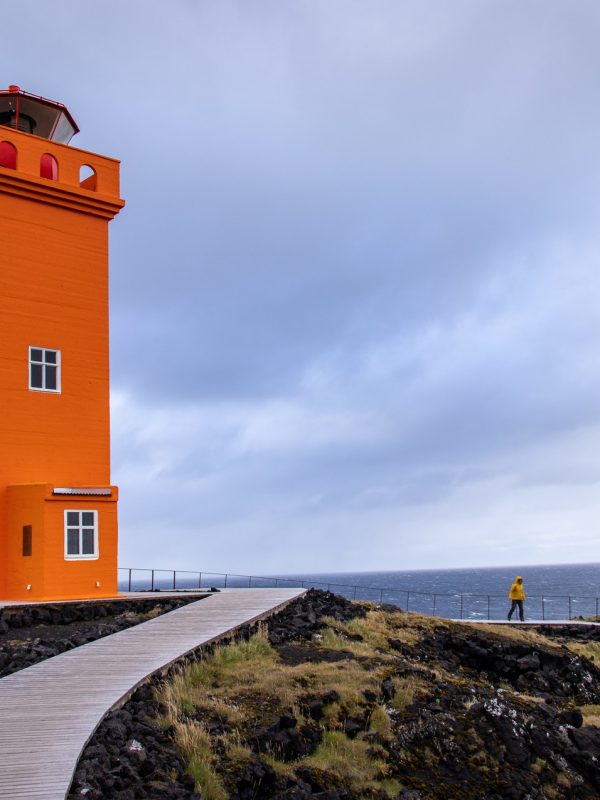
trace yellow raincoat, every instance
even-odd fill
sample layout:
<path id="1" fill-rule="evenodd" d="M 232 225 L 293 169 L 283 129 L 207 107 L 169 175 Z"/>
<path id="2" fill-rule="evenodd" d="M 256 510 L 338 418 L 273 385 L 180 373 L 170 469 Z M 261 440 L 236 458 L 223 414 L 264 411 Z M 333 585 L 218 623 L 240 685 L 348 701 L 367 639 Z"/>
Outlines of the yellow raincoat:
<path id="1" fill-rule="evenodd" d="M 521 576 L 517 576 L 514 583 L 512 585 L 508 595 L 508 599 L 512 601 L 519 600 L 524 601 L 526 597 L 523 585 L 523 580 Z"/>

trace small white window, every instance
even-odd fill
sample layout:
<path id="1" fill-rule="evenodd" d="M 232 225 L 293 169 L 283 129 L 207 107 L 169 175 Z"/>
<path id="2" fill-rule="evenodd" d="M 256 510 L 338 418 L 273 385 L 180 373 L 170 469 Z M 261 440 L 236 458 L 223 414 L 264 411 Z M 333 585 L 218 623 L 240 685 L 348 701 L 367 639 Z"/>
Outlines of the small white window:
<path id="1" fill-rule="evenodd" d="M 60 393 L 61 389 L 61 354 L 59 350 L 55 350 L 29 346 L 29 390 Z"/>
<path id="2" fill-rule="evenodd" d="M 65 559 L 71 560 L 88 559 L 98 559 L 98 516 L 96 510 L 65 510 Z"/>

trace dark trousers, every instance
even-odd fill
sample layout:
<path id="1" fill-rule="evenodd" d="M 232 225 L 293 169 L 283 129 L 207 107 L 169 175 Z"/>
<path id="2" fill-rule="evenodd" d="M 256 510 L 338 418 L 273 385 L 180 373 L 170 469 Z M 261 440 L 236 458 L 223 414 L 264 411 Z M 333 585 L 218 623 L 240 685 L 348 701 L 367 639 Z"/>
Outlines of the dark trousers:
<path id="1" fill-rule="evenodd" d="M 523 600 L 513 600 L 512 603 L 511 608 L 508 614 L 508 620 L 510 621 L 513 614 L 518 606 L 520 622 L 524 622 L 524 617 Z"/>

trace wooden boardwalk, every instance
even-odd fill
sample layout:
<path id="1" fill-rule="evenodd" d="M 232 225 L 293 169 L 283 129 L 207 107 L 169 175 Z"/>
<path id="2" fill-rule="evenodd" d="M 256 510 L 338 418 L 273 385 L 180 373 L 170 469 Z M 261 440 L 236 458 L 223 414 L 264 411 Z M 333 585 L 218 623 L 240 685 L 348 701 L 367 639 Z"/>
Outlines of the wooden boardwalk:
<path id="1" fill-rule="evenodd" d="M 182 656 L 240 626 L 268 615 L 303 593 L 304 589 L 236 589 L 212 595 L 146 622 L 49 659 L 0 680 L 0 799 L 5 800 L 65 800 L 77 761 L 85 745 L 107 712 L 119 704 L 148 676 L 164 668 Z"/>

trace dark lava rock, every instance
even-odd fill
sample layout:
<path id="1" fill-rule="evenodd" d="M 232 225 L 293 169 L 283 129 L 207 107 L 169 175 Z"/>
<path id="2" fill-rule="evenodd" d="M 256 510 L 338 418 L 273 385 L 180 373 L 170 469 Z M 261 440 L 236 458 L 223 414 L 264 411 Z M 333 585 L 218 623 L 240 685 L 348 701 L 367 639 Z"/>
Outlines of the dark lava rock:
<path id="1" fill-rule="evenodd" d="M 577 708 L 562 711 L 558 716 L 558 724 L 563 725 L 568 725 L 574 728 L 581 728 L 583 721 L 583 716 L 580 710 Z"/>
<path id="2" fill-rule="evenodd" d="M 59 603 L 27 607 L 9 607 L 0 610 L 0 678 L 67 651 L 145 621 L 150 612 L 162 614 L 202 598 L 196 596 L 184 596 L 175 598 L 156 598 L 75 603 Z"/>
<path id="3" fill-rule="evenodd" d="M 600 627 L 593 624 L 587 625 L 578 625 L 574 626 L 568 625 L 561 625 L 531 626 L 539 633 L 547 638 L 554 639 L 558 641 L 571 641 L 575 640 L 584 641 L 600 641 Z"/>
<path id="4" fill-rule="evenodd" d="M 444 628 L 438 629 L 423 642 L 423 647 L 428 653 L 428 658 L 437 658 L 451 670 L 455 670 L 457 666 L 470 670 L 477 674 L 485 673 L 490 681 L 496 685 L 503 681 L 511 684 L 519 691 L 526 693 L 550 694 L 562 698 L 572 698 L 582 703 L 600 703 L 600 671 L 588 661 L 565 649 L 561 652 L 543 645 L 537 646 L 533 652 L 530 644 L 502 638 L 487 633 Z"/>
<path id="5" fill-rule="evenodd" d="M 381 690 L 383 698 L 388 702 L 394 698 L 395 694 L 395 689 L 392 681 L 389 677 L 382 682 L 381 686 Z"/>
<path id="6" fill-rule="evenodd" d="M 270 797 L 277 786 L 277 776 L 272 767 L 257 757 L 250 761 L 233 765 L 226 763 L 218 767 L 226 790 L 231 800 L 255 800 L 260 797 L 266 796 Z"/>
<path id="7" fill-rule="evenodd" d="M 322 719 L 324 715 L 324 708 L 328 705 L 339 701 L 340 697 L 339 693 L 335 690 L 331 690 L 323 694 L 317 695 L 307 694 L 299 701 L 300 709 L 305 717 L 318 721 Z"/>
<path id="8" fill-rule="evenodd" d="M 283 664 L 292 666 L 303 663 L 332 663 L 350 660 L 354 658 L 353 654 L 347 651 L 332 650 L 317 646 L 309 642 L 305 641 L 297 644 L 286 644 L 282 645 L 278 648 L 278 652 L 280 659 Z"/>
<path id="9" fill-rule="evenodd" d="M 297 727 L 297 719 L 290 713 L 286 713 L 280 716 L 269 725 L 254 729 L 248 736 L 248 743 L 256 753 L 270 752 L 283 761 L 290 761 L 307 756 L 314 752 L 323 739 L 323 730 L 318 726 L 310 723 Z"/>
<path id="10" fill-rule="evenodd" d="M 349 738 L 352 739 L 356 737 L 361 731 L 365 730 L 365 721 L 361 719 L 352 717 L 347 717 L 344 722 L 344 731 Z"/>
<path id="11" fill-rule="evenodd" d="M 355 604 L 342 597 L 323 591 L 311 589 L 276 615 L 270 618 L 269 625 L 269 641 L 273 644 L 280 644 L 293 640 L 309 640 L 326 626 L 321 617 L 328 616 L 342 622 L 347 622 L 356 618 L 364 618 L 367 612 L 363 606 Z"/>
<path id="12" fill-rule="evenodd" d="M 334 795 L 326 795 L 327 797 L 344 798 L 351 798 L 352 796 L 339 778 L 331 773 L 312 767 L 304 766 L 306 767 L 299 767 L 296 771 L 297 776 L 310 787 L 317 797 L 321 797 L 321 792 L 335 792 Z"/>

